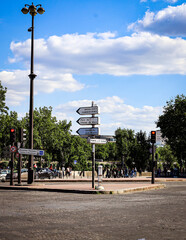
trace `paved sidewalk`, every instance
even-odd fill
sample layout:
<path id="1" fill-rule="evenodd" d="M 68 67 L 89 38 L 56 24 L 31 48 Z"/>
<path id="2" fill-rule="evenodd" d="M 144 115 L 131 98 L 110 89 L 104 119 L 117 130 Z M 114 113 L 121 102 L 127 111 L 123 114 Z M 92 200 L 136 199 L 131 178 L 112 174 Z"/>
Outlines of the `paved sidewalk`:
<path id="1" fill-rule="evenodd" d="M 23 183 L 19 185 L 15 182 L 13 186 L 10 186 L 9 182 L 1 183 L 0 184 L 0 189 L 15 190 L 26 190 L 58 192 L 78 193 L 85 194 L 123 194 L 135 192 L 139 191 L 143 191 L 159 189 L 167 187 L 164 185 L 166 184 L 155 184 L 140 182 L 110 182 L 104 183 L 103 181 L 102 185 L 104 188 L 103 190 L 93 189 L 92 187 L 92 183 L 88 182 L 55 182 L 50 181 L 46 182 L 34 182 L 33 184 L 29 185 L 27 183 Z M 97 181 L 95 184 L 96 188 L 98 186 Z"/>
<path id="2" fill-rule="evenodd" d="M 93 194 L 122 194 L 131 193 L 139 191 L 143 191 L 159 189 L 165 188 L 167 186 L 162 183 L 171 182 L 177 182 L 186 181 L 186 178 L 155 178 L 155 184 L 151 184 L 151 177 L 137 177 L 135 178 L 103 178 L 102 185 L 104 188 L 103 190 L 93 189 L 92 186 L 92 180 L 87 178 L 75 179 L 60 179 L 60 178 L 48 180 L 49 179 L 39 180 L 35 180 L 33 184 L 28 185 L 26 181 L 22 181 L 22 185 L 18 185 L 16 181 L 14 181 L 14 185 L 11 187 L 9 182 L 0 182 L 0 189 L 15 190 L 28 190 L 41 191 L 64 192 L 74 193 Z M 97 178 L 95 180 L 95 186 L 98 187 Z"/>

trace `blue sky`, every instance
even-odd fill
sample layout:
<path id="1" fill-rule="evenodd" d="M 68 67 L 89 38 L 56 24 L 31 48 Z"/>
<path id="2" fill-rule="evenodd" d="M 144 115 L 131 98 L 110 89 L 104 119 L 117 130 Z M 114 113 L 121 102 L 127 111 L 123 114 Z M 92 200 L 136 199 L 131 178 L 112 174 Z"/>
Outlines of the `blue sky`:
<path id="1" fill-rule="evenodd" d="M 80 116 L 75 112 L 79 107 L 90 106 L 93 100 L 100 108 L 101 134 L 113 134 L 118 127 L 132 129 L 136 131 L 142 130 L 147 132 L 156 129 L 155 121 L 162 112 L 167 101 L 179 94 L 186 94 L 186 2 L 179 0 L 78 0 L 60 0 L 46 1 L 42 0 L 33 4 L 42 4 L 46 12 L 42 15 L 35 16 L 35 70 L 36 76 L 34 90 L 34 107 L 52 106 L 54 115 L 60 120 L 66 119 L 72 122 L 72 129 L 74 134 L 80 126 L 75 122 Z M 0 14 L 1 47 L 0 68 L 0 78 L 3 86 L 8 88 L 7 95 L 7 104 L 11 110 L 19 113 L 19 118 L 23 117 L 29 110 L 29 80 L 28 76 L 30 67 L 30 34 L 27 30 L 31 25 L 31 16 L 22 14 L 21 10 L 26 3 L 31 5 L 32 1 L 22 1 L 8 0 L 1 3 Z"/>

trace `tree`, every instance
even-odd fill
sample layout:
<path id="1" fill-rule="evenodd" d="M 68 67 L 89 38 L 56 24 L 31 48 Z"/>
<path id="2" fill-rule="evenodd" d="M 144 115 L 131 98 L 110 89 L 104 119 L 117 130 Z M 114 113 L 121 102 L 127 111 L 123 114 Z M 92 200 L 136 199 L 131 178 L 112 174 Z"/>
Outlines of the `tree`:
<path id="1" fill-rule="evenodd" d="M 142 132 L 142 131 L 136 133 L 136 141 L 133 150 L 133 154 L 135 163 L 135 167 L 136 165 L 137 169 L 141 169 L 140 168 L 143 170 L 147 169 L 149 167 L 150 147 L 151 147 L 149 139 L 147 139 L 146 132 Z"/>
<path id="2" fill-rule="evenodd" d="M 134 131 L 130 129 L 124 129 L 118 128 L 115 132 L 116 139 L 117 153 L 118 158 L 121 160 L 122 165 L 123 167 L 124 163 L 128 166 L 131 166 L 132 162 L 131 153 L 132 146 L 133 146 L 135 142 Z"/>
<path id="3" fill-rule="evenodd" d="M 2 84 L 1 86 L 1 80 L 0 83 L 0 118 L 5 112 L 5 114 L 9 113 L 7 112 L 9 109 L 6 105 L 5 101 L 6 97 L 7 88 L 3 88 Z"/>
<path id="4" fill-rule="evenodd" d="M 169 145 L 166 144 L 165 146 L 157 148 L 156 151 L 156 152 L 159 156 L 159 161 L 160 159 L 161 164 L 165 165 L 169 168 L 174 167 L 174 163 L 177 162 L 177 159 L 173 154 Z"/>
<path id="5" fill-rule="evenodd" d="M 183 160 L 186 164 L 186 96 L 182 95 L 177 95 L 175 99 L 170 99 L 172 100 L 168 101 L 166 106 L 164 106 L 164 109 L 163 113 L 159 118 L 157 122 L 157 127 L 161 128 L 162 137 L 166 138 L 166 140 L 167 144 L 171 147 L 173 154 L 177 156 L 179 162 L 181 165 Z"/>
<path id="6" fill-rule="evenodd" d="M 108 148 L 108 144 L 96 144 L 96 146 L 95 151 L 96 149 L 95 155 L 96 159 L 101 159 L 105 161 L 109 156 Z"/>
<path id="7" fill-rule="evenodd" d="M 0 82 L 0 155 L 3 159 L 5 156 L 5 154 L 3 154 L 4 150 L 8 150 L 7 149 L 10 144 L 10 128 L 13 127 L 17 129 L 19 125 L 18 116 L 19 115 L 15 112 L 13 112 L 11 111 L 9 115 L 8 112 L 9 108 L 6 105 L 5 99 L 6 101 L 6 96 L 7 88 L 4 88 L 1 84 L 1 80 Z"/>
<path id="8" fill-rule="evenodd" d="M 7 148 L 9 149 L 8 145 L 9 146 L 11 144 L 10 139 L 10 129 L 11 127 L 16 129 L 17 131 L 18 127 L 19 129 L 20 123 L 18 120 L 18 114 L 14 111 L 13 113 L 11 110 L 10 114 L 2 114 L 0 120 L 0 149 L 1 157 L 4 158 L 3 150 L 7 149 Z M 18 137 L 18 133 L 16 133 L 17 139 Z"/>
<path id="9" fill-rule="evenodd" d="M 67 163 L 69 167 L 70 166 L 74 168 L 73 169 L 84 171 L 87 170 L 88 166 L 88 160 L 91 159 L 91 144 L 89 144 L 87 143 L 87 139 L 82 138 L 79 136 L 73 136 L 72 134 L 71 138 L 70 153 L 69 158 Z M 74 164 L 74 160 L 78 161 L 77 162 L 77 164 Z"/>
<path id="10" fill-rule="evenodd" d="M 52 107 L 46 108 L 48 107 L 42 107 L 44 108 L 35 109 L 34 112 L 34 135 L 33 133 L 34 139 L 34 148 L 37 149 L 41 149 L 45 150 L 45 155 L 43 158 L 47 160 L 48 164 L 51 160 L 58 161 L 60 165 L 60 166 L 65 164 L 65 162 L 67 162 L 69 156 L 70 150 L 70 139 L 71 135 L 70 132 L 71 122 L 67 123 L 66 119 L 62 121 L 57 121 L 56 117 L 52 117 Z M 24 126 L 28 129 L 29 123 L 29 118 L 28 113 L 27 115 L 22 121 Z"/>
<path id="11" fill-rule="evenodd" d="M 116 160 L 117 156 L 117 152 L 116 143 L 114 142 L 108 142 L 107 144 L 108 148 L 107 146 L 108 150 L 109 157 L 108 155 L 108 161 L 116 161 L 117 159 Z"/>

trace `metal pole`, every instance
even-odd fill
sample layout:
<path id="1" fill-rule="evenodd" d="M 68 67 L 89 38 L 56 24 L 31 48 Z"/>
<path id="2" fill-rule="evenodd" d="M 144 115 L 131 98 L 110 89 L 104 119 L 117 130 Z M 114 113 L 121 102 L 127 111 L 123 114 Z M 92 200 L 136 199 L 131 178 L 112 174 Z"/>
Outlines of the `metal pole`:
<path id="1" fill-rule="evenodd" d="M 152 143 L 152 178 L 151 183 L 154 184 L 155 182 L 155 167 L 154 154 L 154 143 Z"/>
<path id="2" fill-rule="evenodd" d="M 21 184 L 21 175 L 22 161 L 22 154 L 19 154 L 18 167 L 18 184 Z M 20 147 L 22 147 L 23 144 L 21 143 Z"/>
<path id="3" fill-rule="evenodd" d="M 95 144 L 92 144 L 92 188 L 95 188 Z"/>
<path id="4" fill-rule="evenodd" d="M 95 144 L 92 144 L 92 188 L 95 188 Z M 94 106 L 94 102 L 92 100 L 92 108 Z M 94 126 L 96 125 L 92 125 L 92 128 L 96 127 Z M 92 118 L 93 117 L 96 115 L 92 114 Z M 94 138 L 95 138 L 95 136 L 91 136 Z"/>
<path id="5" fill-rule="evenodd" d="M 34 73 L 34 14 L 32 14 L 32 23 L 31 46 L 31 63 L 30 76 L 29 74 L 30 80 L 30 111 L 29 113 L 30 117 L 29 134 L 29 148 L 32 149 L 33 149 L 33 104 L 34 96 L 33 92 L 34 88 L 34 79 L 36 76 Z M 30 155 L 29 158 L 28 175 L 28 184 L 32 184 L 34 180 L 33 169 L 33 155 Z"/>
<path id="6" fill-rule="evenodd" d="M 11 152 L 11 168 L 10 181 L 10 185 L 13 185 L 14 181 L 13 177 L 14 171 L 14 154 L 15 153 Z M 12 146 L 14 146 L 14 143 L 12 143 Z"/>

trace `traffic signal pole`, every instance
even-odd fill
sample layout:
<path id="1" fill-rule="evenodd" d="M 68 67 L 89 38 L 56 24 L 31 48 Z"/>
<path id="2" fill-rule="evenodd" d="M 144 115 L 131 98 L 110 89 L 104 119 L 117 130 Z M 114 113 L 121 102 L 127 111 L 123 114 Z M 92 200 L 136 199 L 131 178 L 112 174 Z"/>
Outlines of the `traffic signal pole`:
<path id="1" fill-rule="evenodd" d="M 11 170 L 10 177 L 10 185 L 13 185 L 14 181 L 13 182 L 14 167 L 14 153 L 15 152 L 11 151 L 11 159 L 10 166 Z M 16 132 L 15 128 L 11 128 L 10 131 L 10 137 L 11 147 L 13 147 L 15 142 L 16 142 Z"/>
<path id="2" fill-rule="evenodd" d="M 156 143 L 156 131 L 151 131 L 151 136 L 152 150 L 152 178 L 151 183 L 154 184 L 155 182 L 155 162 L 154 158 L 155 152 L 154 144 Z"/>
<path id="3" fill-rule="evenodd" d="M 18 184 L 21 184 L 21 175 L 22 161 L 22 154 L 19 154 L 18 167 Z M 20 147 L 22 147 L 22 142 L 21 145 Z"/>
<path id="4" fill-rule="evenodd" d="M 13 185 L 14 183 L 13 177 L 14 169 L 14 152 L 11 152 L 11 163 L 10 161 L 11 167 L 10 165 L 11 169 L 10 180 L 10 185 Z M 14 147 L 14 142 L 12 144 Z"/>
<path id="5" fill-rule="evenodd" d="M 152 143 L 152 176 L 151 183 L 154 184 L 155 182 L 155 167 L 154 154 L 154 143 Z"/>

